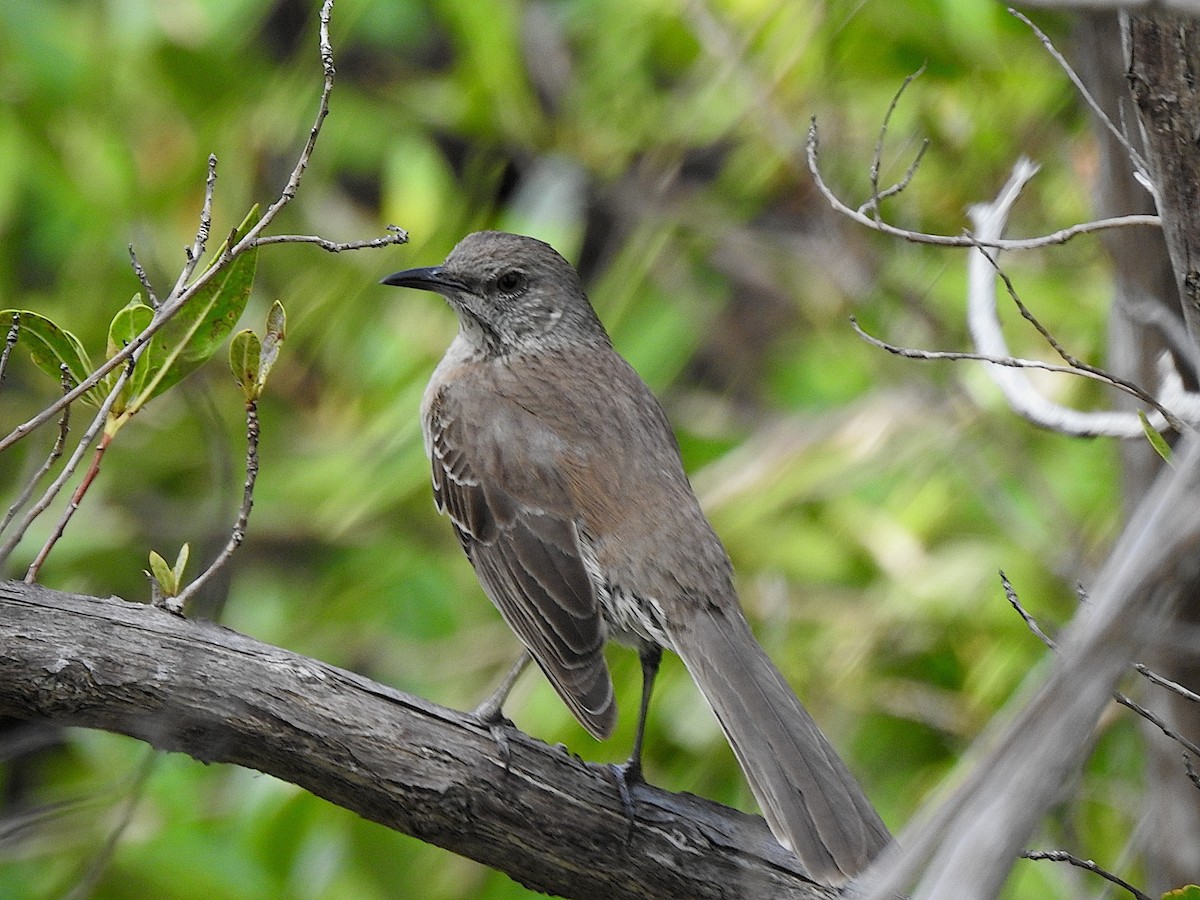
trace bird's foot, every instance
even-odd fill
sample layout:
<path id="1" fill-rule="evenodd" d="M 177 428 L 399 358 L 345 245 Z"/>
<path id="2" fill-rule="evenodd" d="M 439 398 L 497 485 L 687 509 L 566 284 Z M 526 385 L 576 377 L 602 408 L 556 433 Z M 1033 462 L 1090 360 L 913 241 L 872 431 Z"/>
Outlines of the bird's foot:
<path id="1" fill-rule="evenodd" d="M 515 727 L 511 721 L 504 716 L 499 705 L 492 702 L 493 697 L 489 699 L 472 711 L 471 715 L 487 727 L 496 746 L 499 759 L 506 775 L 510 772 L 511 752 L 508 737 L 508 731 Z"/>
<path id="2" fill-rule="evenodd" d="M 621 764 L 613 764 L 608 767 L 613 775 L 628 824 L 626 839 L 627 845 L 632 839 L 633 831 L 636 823 L 635 812 L 631 789 L 634 785 L 644 782 L 640 760 L 632 758 Z"/>
<path id="3" fill-rule="evenodd" d="M 516 726 L 503 715 L 502 707 L 517 679 L 530 662 L 531 658 L 528 652 L 523 652 L 509 670 L 496 690 L 472 711 L 472 715 L 483 724 L 487 726 L 497 746 L 499 756 L 506 774 L 510 771 L 510 751 L 507 731 Z"/>

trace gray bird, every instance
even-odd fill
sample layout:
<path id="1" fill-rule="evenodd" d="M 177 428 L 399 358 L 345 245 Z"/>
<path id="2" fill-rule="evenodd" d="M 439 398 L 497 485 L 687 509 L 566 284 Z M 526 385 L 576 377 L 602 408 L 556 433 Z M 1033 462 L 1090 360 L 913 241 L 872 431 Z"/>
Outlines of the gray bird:
<path id="1" fill-rule="evenodd" d="M 587 298 L 575 269 L 550 246 L 533 238 L 498 232 L 478 232 L 465 237 L 439 266 L 398 271 L 382 283 L 439 292 L 457 313 L 460 329 L 426 388 L 421 410 L 437 508 L 449 517 L 485 591 L 581 724 L 597 739 L 611 736 L 617 715 L 603 647 L 608 638 L 638 649 L 644 670 L 641 716 L 628 772 L 638 775 L 645 714 L 662 647 L 677 652 L 721 724 L 774 835 L 819 879 L 836 884 L 861 871 L 892 838 L 861 788 L 752 634 L 734 591 L 730 559 L 697 503 L 666 415 L 648 387 L 616 350 Z"/>

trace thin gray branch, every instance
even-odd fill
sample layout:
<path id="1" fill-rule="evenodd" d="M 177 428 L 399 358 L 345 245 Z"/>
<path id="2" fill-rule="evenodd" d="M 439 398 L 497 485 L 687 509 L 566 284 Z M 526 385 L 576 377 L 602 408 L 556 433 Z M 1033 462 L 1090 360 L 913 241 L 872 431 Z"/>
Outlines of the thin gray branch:
<path id="1" fill-rule="evenodd" d="M 1112 697 L 1116 702 L 1126 707 L 1158 728 L 1164 735 L 1180 744 L 1184 749 L 1200 758 L 1200 747 L 1178 732 L 1159 716 L 1121 692 L 1115 690 Z"/>
<path id="2" fill-rule="evenodd" d="M 286 243 L 306 243 L 313 244 L 329 252 L 335 253 L 365 249 L 372 249 L 407 243 L 408 233 L 397 226 L 390 225 L 386 227 L 390 233 L 385 236 L 368 240 L 349 242 L 334 242 L 314 235 L 275 235 L 263 236 L 256 239 L 253 246 Z"/>
<path id="3" fill-rule="evenodd" d="M 1021 12 L 1009 7 L 1007 11 L 1033 31 L 1051 56 L 1069 78 L 1079 94 L 1096 116 L 1098 120 L 1113 136 L 1118 143 L 1126 152 L 1137 173 L 1142 176 L 1137 180 L 1153 194 L 1153 186 L 1149 176 L 1149 169 L 1145 159 L 1132 145 L 1123 131 L 1115 125 L 1084 84 L 1082 80 L 1044 32 Z"/>
<path id="4" fill-rule="evenodd" d="M 852 327 L 859 336 L 876 347 L 903 358 L 926 361 L 942 360 L 959 361 L 977 361 L 1008 368 L 1035 369 L 1061 374 L 1067 374 L 1094 380 L 1122 390 L 1126 390 L 1134 396 L 1141 396 L 1140 392 L 1101 370 L 1090 367 L 1085 368 L 1049 363 L 1043 361 L 1009 356 L 1001 356 L 975 352 L 931 350 L 899 346 L 876 337 L 865 331 L 859 324 L 856 317 L 851 316 L 849 320 Z"/>
<path id="5" fill-rule="evenodd" d="M 246 466 L 242 502 L 229 538 L 219 554 L 207 568 L 185 588 L 176 595 L 162 597 L 158 605 L 169 612 L 181 615 L 188 602 L 231 557 L 244 540 L 253 502 L 253 495 L 259 469 L 258 446 L 260 434 L 257 399 L 249 399 L 246 404 L 246 419 L 247 441 Z"/>
<path id="6" fill-rule="evenodd" d="M 906 77 L 896 92 L 886 111 L 882 121 L 869 172 L 871 191 L 870 197 L 858 210 L 861 214 L 869 209 L 877 222 L 881 219 L 880 202 L 885 198 L 899 194 L 907 187 L 915 173 L 929 145 L 929 140 L 923 141 L 920 149 L 900 182 L 893 185 L 881 192 L 879 188 L 879 174 L 881 169 L 883 148 L 891 118 L 905 91 L 912 82 L 923 74 L 927 65 L 923 63 L 917 70 Z"/>
<path id="7" fill-rule="evenodd" d="M 1058 862 L 1064 862 L 1097 875 L 1128 892 L 1137 900 L 1154 900 L 1151 897 L 1114 874 L 1104 869 L 1091 860 L 1086 860 L 1061 850 L 1051 851 L 1025 851 L 1022 855 L 1025 859 L 1036 861 L 1042 860 Z"/>
<path id="8" fill-rule="evenodd" d="M 1056 642 L 1044 632 L 1034 617 L 1025 609 L 1018 595 L 1004 572 L 1000 571 L 999 575 L 1006 598 L 1020 616 L 1030 631 L 1049 649 L 1056 650 L 1057 646 Z"/>
<path id="9" fill-rule="evenodd" d="M 211 233 L 212 211 L 218 162 L 215 154 L 210 154 L 207 161 L 207 173 L 198 229 L 191 246 L 184 249 L 186 260 L 168 299 L 178 297 L 184 290 L 206 250 L 208 239 Z"/>
<path id="10" fill-rule="evenodd" d="M 1114 701 L 1130 710 L 1155 726 L 1167 737 L 1177 742 L 1188 752 L 1200 756 L 1200 747 L 1181 734 L 1160 717 L 1122 692 L 1114 690 L 1112 696 Z M 1031 632 L 1051 650 L 1057 650 L 1057 643 L 1043 631 L 1033 616 L 1025 609 L 1007 577 L 1001 572 L 1001 580 L 1007 599 L 1021 617 Z M 1197 696 L 1184 688 L 1157 675 L 1141 664 L 1134 664 L 1134 668 L 1153 682 L 1176 690 L 1186 696 L 1200 700 Z"/>
<path id="11" fill-rule="evenodd" d="M 1200 702 L 1200 695 L 1156 673 L 1141 663 L 1136 663 L 1133 668 L 1157 686 L 1165 688 L 1192 702 Z"/>
<path id="12" fill-rule="evenodd" d="M 138 280 L 146 294 L 146 302 L 153 308 L 157 308 L 160 304 L 156 293 L 145 271 L 138 258 L 133 244 L 128 244 L 128 251 L 130 260 L 135 276 Z"/>

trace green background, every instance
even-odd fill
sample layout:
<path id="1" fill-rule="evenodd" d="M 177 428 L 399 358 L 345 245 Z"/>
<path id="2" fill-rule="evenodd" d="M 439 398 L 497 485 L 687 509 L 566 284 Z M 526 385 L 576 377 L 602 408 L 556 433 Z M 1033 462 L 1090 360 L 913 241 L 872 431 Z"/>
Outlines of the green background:
<path id="1" fill-rule="evenodd" d="M 418 422 L 419 395 L 456 325 L 440 300 L 376 286 L 389 271 L 438 262 L 461 235 L 485 226 L 536 234 L 580 264 L 591 297 L 615 342 L 665 402 L 700 497 L 735 561 L 741 597 L 760 637 L 896 830 L 908 820 L 1002 704 L 1044 671 L 1048 655 L 1006 603 L 996 571 L 1002 568 L 1048 631 L 1067 618 L 1119 525 L 1116 446 L 1040 433 L 1011 414 L 977 364 L 899 361 L 855 337 L 847 318 L 899 344 L 964 350 L 964 252 L 920 247 L 870 233 L 830 213 L 802 162 L 809 117 L 819 117 L 823 172 L 852 206 L 864 201 L 881 118 L 904 77 L 927 65 L 896 109 L 882 154 L 884 184 L 899 179 L 924 137 L 932 143 L 913 185 L 884 210 L 900 226 L 953 234 L 965 227 L 967 206 L 992 197 L 1021 153 L 1043 166 L 1013 217 L 1012 234 L 1041 234 L 1087 219 L 1096 157 L 1085 114 L 1068 81 L 1026 27 L 986 0 L 517 2 L 338 0 L 332 32 L 339 74 L 328 122 L 298 197 L 271 230 L 349 240 L 375 237 L 391 222 L 411 232 L 407 247 L 333 255 L 303 244 L 264 248 L 245 324 L 258 327 L 273 300 L 288 308 L 288 339 L 262 404 L 261 472 L 248 539 L 233 561 L 224 624 L 454 707 L 473 707 L 516 656 L 517 644 L 481 593 L 450 529 L 433 511 Z M 100 357 L 109 318 L 139 289 L 127 259 L 130 242 L 162 295 L 174 281 L 197 224 L 207 153 L 219 156 L 214 236 L 279 194 L 311 123 L 320 87 L 315 3 L 214 0 L 0 1 L 0 306 L 36 309 L 72 330 Z M 101 898 L 508 898 L 528 895 L 506 877 L 365 821 L 264 775 L 161 754 L 93 892 Z M 143 411 L 110 448 L 100 478 L 41 574 L 50 587 L 144 600 L 148 551 L 173 559 L 182 541 L 207 560 L 224 540 L 240 499 L 244 445 L 241 395 L 219 358 Z M 13 823 L 0 843 L 0 897 L 59 897 L 81 882 L 120 820 L 147 751 L 133 739 L 69 730 L 50 753 L 1 770 Z M 730 750 L 676 658 L 667 659 L 653 706 L 645 766 L 651 782 L 754 808 Z M 1105 723 L 1079 791 L 1035 840 L 1116 866 L 1137 815 L 1140 751 L 1134 723 L 1121 715 Z M 1005 260 L 1023 298 L 1076 357 L 1103 362 L 1108 268 L 1095 239 Z M 537 674 L 519 683 L 506 711 L 523 730 L 596 761 L 623 760 L 631 744 L 640 674 L 634 654 L 610 652 L 623 713 L 615 738 L 601 745 L 587 736 Z M 0 394 L 0 425 L 5 431 L 49 402 L 57 388 L 18 350 Z M 1049 863 L 1018 863 L 1007 897 L 1077 897 L 1080 875 Z M 12 497 L 53 440 L 41 432 L 0 458 L 0 497 Z M 1112 402 L 1093 383 L 1047 376 L 1037 384 L 1062 402 L 1092 409 Z M 1003 312 L 1014 353 L 1047 355 L 1007 307 Z M 50 527 L 39 523 L 4 574 L 20 577 Z M 1038 19 L 1065 43 L 1065 21 Z"/>

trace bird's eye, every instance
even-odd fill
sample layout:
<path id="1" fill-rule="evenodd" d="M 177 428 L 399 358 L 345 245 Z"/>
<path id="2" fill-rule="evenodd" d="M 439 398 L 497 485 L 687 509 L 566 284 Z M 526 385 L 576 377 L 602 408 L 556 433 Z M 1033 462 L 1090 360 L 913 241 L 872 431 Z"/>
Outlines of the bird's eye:
<path id="1" fill-rule="evenodd" d="M 499 275 L 496 281 L 496 287 L 501 293 L 508 294 L 515 294 L 520 292 L 526 286 L 527 280 L 525 274 L 518 270 L 509 270 Z"/>

